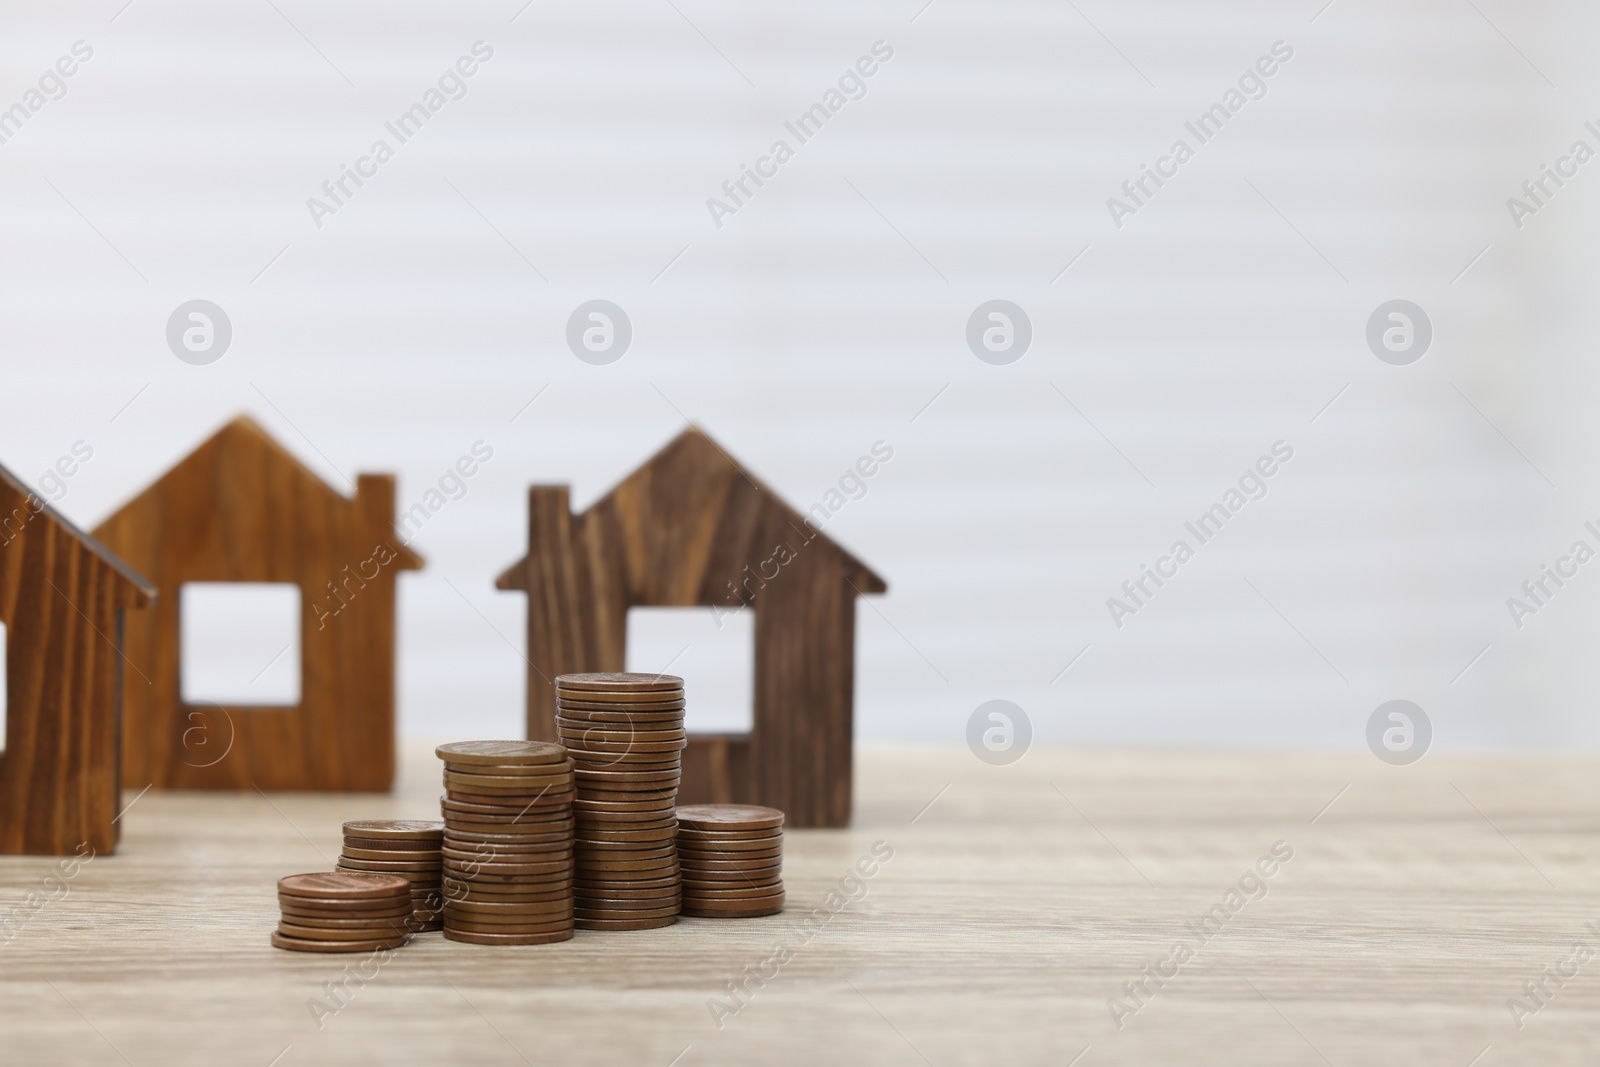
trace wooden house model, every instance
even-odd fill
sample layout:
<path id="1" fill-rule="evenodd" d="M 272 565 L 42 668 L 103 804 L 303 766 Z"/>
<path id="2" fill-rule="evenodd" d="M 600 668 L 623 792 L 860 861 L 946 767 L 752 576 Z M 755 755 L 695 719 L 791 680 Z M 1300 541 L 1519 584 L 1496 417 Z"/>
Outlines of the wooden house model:
<path id="1" fill-rule="evenodd" d="M 141 672 L 124 677 L 124 775 L 130 786 L 281 790 L 382 791 L 391 788 L 396 769 L 395 706 L 396 581 L 400 571 L 420 569 L 423 561 L 402 543 L 395 532 L 394 476 L 359 474 L 353 499 L 326 484 L 247 417 L 232 421 L 101 525 L 94 534 L 153 582 L 161 595 L 156 610 L 128 622 L 127 655 Z M 301 591 L 301 686 L 298 706 L 190 707 L 180 688 L 180 587 L 191 582 L 290 583 Z M 207 731 L 207 758 L 193 758 L 195 730 Z"/>
<path id="2" fill-rule="evenodd" d="M 0 757 L 0 854 L 88 855 L 112 853 L 118 840 L 121 799 L 121 708 L 125 682 L 144 683 L 128 666 L 121 645 L 125 612 L 150 606 L 156 590 L 107 550 L 57 514 L 8 471 L 0 467 L 0 622 L 5 626 L 5 729 Z"/>
<path id="3" fill-rule="evenodd" d="M 682 434 L 582 514 L 572 515 L 566 486 L 533 486 L 529 494 L 529 554 L 498 577 L 497 588 L 527 594 L 527 729 L 530 739 L 556 739 L 554 678 L 563 673 L 624 670 L 628 609 L 638 606 L 712 607 L 755 612 L 754 726 L 749 734 L 692 734 L 684 756 L 680 803 L 738 802 L 769 805 L 786 811 L 790 826 L 847 826 L 851 814 L 855 609 L 858 594 L 886 592 L 886 583 L 734 462 L 720 447 L 696 428 Z"/>

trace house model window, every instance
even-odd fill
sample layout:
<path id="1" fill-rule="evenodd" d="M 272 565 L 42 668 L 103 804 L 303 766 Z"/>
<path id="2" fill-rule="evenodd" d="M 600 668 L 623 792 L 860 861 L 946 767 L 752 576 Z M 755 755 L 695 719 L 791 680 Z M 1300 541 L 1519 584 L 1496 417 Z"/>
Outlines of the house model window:
<path id="1" fill-rule="evenodd" d="M 755 611 L 699 607 L 633 607 L 628 611 L 626 642 L 626 670 L 650 674 L 669 673 L 694 679 L 687 693 L 686 728 L 697 733 L 751 733 L 754 715 Z"/>
<path id="2" fill-rule="evenodd" d="M 300 587 L 285 583 L 184 583 L 180 593 L 180 671 L 182 700 L 187 704 L 210 703 L 227 706 L 296 707 L 301 703 L 301 651 L 303 612 Z"/>

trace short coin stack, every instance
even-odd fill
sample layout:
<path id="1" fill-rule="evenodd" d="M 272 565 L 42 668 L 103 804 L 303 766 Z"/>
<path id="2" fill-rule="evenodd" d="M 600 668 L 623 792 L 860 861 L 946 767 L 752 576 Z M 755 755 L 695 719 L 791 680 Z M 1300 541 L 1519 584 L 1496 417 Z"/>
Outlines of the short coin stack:
<path id="1" fill-rule="evenodd" d="M 443 809 L 444 930 L 447 940 L 492 945 L 535 945 L 567 940 L 573 936 L 573 765 L 563 745 L 534 741 L 475 741 L 442 745 L 435 751 L 445 763 Z"/>
<path id="2" fill-rule="evenodd" d="M 674 810 L 681 773 L 681 753 L 686 744 L 683 679 L 665 675 L 602 673 L 557 676 L 557 730 L 574 761 L 578 793 L 576 802 L 577 926 L 592 930 L 644 930 L 676 923 L 681 899 Z"/>
<path id="3" fill-rule="evenodd" d="M 407 925 L 412 915 L 411 886 L 406 879 L 392 875 L 346 872 L 289 875 L 277 882 L 281 921 L 270 941 L 277 948 L 312 952 L 361 952 L 402 947 L 409 938 Z"/>
<path id="4" fill-rule="evenodd" d="M 338 866 L 340 870 L 390 874 L 409 880 L 413 910 L 411 928 L 414 932 L 442 930 L 442 906 L 441 885 L 442 863 L 441 847 L 444 823 L 435 821 L 389 820 L 361 820 L 343 824 L 344 842 Z"/>
<path id="5" fill-rule="evenodd" d="M 677 808 L 677 844 L 683 882 L 682 913 L 689 916 L 731 918 L 760 916 L 780 913 L 786 900 L 781 878 L 783 813 L 773 808 L 741 805 L 696 805 Z"/>

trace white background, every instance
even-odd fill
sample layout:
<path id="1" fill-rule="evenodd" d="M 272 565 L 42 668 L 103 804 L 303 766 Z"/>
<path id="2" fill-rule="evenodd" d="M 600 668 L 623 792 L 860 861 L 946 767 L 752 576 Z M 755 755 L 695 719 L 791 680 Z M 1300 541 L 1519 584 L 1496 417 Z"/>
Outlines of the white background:
<path id="1" fill-rule="evenodd" d="M 1016 700 L 1048 741 L 1359 747 L 1372 708 L 1402 696 L 1428 709 L 1441 748 L 1595 746 L 1597 562 L 1518 631 L 1505 601 L 1600 517 L 1593 424 L 1596 161 L 1518 230 L 1505 201 L 1599 119 L 1592 6 L 1482 0 L 1006 4 L 951 0 L 772 5 L 702 0 L 309 3 L 305 0 L 72 0 L 0 11 L 0 108 L 80 39 L 95 55 L 0 151 L 0 461 L 31 482 L 79 439 L 95 449 L 58 506 L 89 528 L 239 411 L 249 411 L 334 486 L 364 470 L 398 472 L 405 507 L 481 439 L 495 457 L 414 540 L 429 567 L 400 579 L 402 728 L 410 735 L 516 735 L 521 723 L 523 601 L 491 583 L 525 548 L 525 486 L 567 481 L 584 507 L 693 420 L 797 507 L 809 507 L 880 439 L 895 455 L 827 528 L 892 587 L 858 612 L 858 736 L 956 744 L 982 700 Z M 1295 458 L 1147 607 L 1117 630 L 1104 604 L 1280 438 Z M 1279 39 L 1295 50 L 1269 86 L 1119 231 L 1105 203 Z M 704 203 L 880 39 L 895 57 L 751 202 L 717 229 Z M 337 215 L 315 227 L 305 203 L 479 39 L 495 56 Z M 1032 350 L 1007 368 L 979 363 L 963 340 L 972 309 L 997 296 L 1023 305 L 1035 326 Z M 1366 349 L 1365 321 L 1379 303 L 1403 296 L 1427 310 L 1436 336 L 1422 362 L 1393 368 Z M 590 367 L 564 347 L 567 315 L 597 296 L 626 308 L 636 339 L 620 363 Z M 167 316 L 194 297 L 218 302 L 233 321 L 233 347 L 214 366 L 184 365 L 165 346 Z M 713 635 L 684 670 L 701 706 L 724 686 Z M 667 633 L 640 655 L 665 659 L 679 642 Z"/>

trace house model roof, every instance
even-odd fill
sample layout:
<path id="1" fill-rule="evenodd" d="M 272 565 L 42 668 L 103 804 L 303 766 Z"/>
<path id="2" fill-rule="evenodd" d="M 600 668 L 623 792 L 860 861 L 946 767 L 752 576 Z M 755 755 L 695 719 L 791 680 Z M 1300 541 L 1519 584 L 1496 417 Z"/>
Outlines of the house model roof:
<path id="1" fill-rule="evenodd" d="M 754 476 L 700 429 L 691 426 L 590 506 L 579 518 L 598 512 L 614 511 L 629 521 L 647 522 L 660 514 L 719 515 L 727 497 L 743 488 L 753 489 L 767 507 L 778 513 L 800 541 L 818 540 L 839 554 L 847 579 L 859 593 L 883 593 L 888 589 L 885 581 L 860 560 L 813 527 L 807 527 L 805 517 Z M 660 534 L 691 553 L 701 549 L 713 531 L 700 525 L 692 528 L 668 529 Z M 495 583 L 500 590 L 521 589 L 527 555 L 502 573 Z M 664 491 L 679 496 L 687 491 L 697 495 L 687 507 L 675 499 L 671 506 L 657 505 L 656 496 Z"/>
<path id="2" fill-rule="evenodd" d="M 35 513 L 35 519 L 43 519 L 63 530 L 85 550 L 97 556 L 127 584 L 135 596 L 128 606 L 143 607 L 153 603 L 157 596 L 157 589 L 99 541 L 81 530 L 44 501 L 36 492 L 4 466 L 0 464 L 0 482 L 26 500 L 37 501 L 42 507 Z"/>

